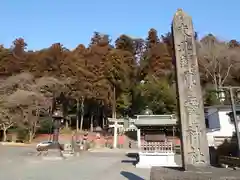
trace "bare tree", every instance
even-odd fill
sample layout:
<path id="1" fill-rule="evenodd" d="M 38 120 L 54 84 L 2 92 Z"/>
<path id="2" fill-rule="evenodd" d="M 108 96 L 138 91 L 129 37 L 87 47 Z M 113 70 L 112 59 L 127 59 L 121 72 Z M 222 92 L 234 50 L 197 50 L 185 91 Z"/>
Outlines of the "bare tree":
<path id="1" fill-rule="evenodd" d="M 5 79 L 1 79 L 0 88 L 0 128 L 3 132 L 3 141 L 6 141 L 7 135 L 7 130 L 17 123 L 18 122 L 20 118 L 20 114 L 18 113 L 16 109 L 11 107 L 6 104 L 8 96 L 9 96 L 13 93 L 18 89 L 20 88 L 25 89 L 30 89 L 30 84 L 31 84 L 33 80 L 33 76 L 30 74 L 26 73 L 22 73 L 18 75 L 11 76 Z"/>
<path id="2" fill-rule="evenodd" d="M 48 104 L 48 108 L 52 109 L 52 102 L 55 97 L 54 96 L 58 95 L 62 92 L 66 92 L 67 88 L 66 89 L 66 84 L 70 83 L 68 79 L 62 80 L 57 79 L 53 77 L 49 77 L 45 76 L 40 78 L 39 78 L 35 80 L 35 84 L 32 85 L 32 88 L 34 92 L 40 92 L 46 99 L 45 98 L 45 103 Z"/>
<path id="3" fill-rule="evenodd" d="M 3 96 L 9 95 L 16 91 L 18 89 L 31 90 L 32 87 L 31 87 L 34 82 L 34 76 L 33 78 L 32 74 L 24 72 L 25 73 L 22 73 L 5 78 L 7 79 L 2 79 L 0 85 L 0 95 L 5 95 Z"/>
<path id="4" fill-rule="evenodd" d="M 60 80 L 53 77 L 49 77 L 46 76 L 39 78 L 35 80 L 35 84 L 32 85 L 32 87 L 35 91 L 43 93 L 46 97 L 54 95 L 52 94 L 54 93 L 59 93 L 66 90 L 65 86 L 69 81 L 68 79 L 62 80 L 62 79 Z"/>
<path id="5" fill-rule="evenodd" d="M 18 121 L 18 126 L 20 126 L 28 131 L 29 138 L 29 142 L 31 142 L 39 125 L 39 115 L 40 109 L 47 105 L 45 102 L 45 98 L 42 94 L 34 92 L 23 90 L 17 90 L 17 91 L 7 97 L 5 103 L 5 107 L 13 109 L 13 108 L 16 109 L 21 116 L 21 120 Z"/>
<path id="6" fill-rule="evenodd" d="M 48 110 L 52 103 L 53 94 L 56 90 L 58 92 L 64 89 L 64 81 L 61 81 L 55 78 L 49 77 L 43 77 L 36 79 L 29 73 L 22 73 L 15 76 L 11 76 L 4 80 L 0 87 L 0 104 L 1 102 L 0 111 L 1 127 L 6 130 L 7 127 L 11 127 L 15 122 L 20 126 L 27 130 L 29 135 L 29 141 L 31 142 L 39 125 L 39 116 L 40 112 Z M 17 121 L 16 117 L 21 120 Z M 15 115 L 18 114 L 18 116 Z"/>
<path id="7" fill-rule="evenodd" d="M 2 106 L 0 106 L 0 130 L 4 131 L 3 132 L 3 136 L 2 141 L 6 141 L 7 139 L 7 130 L 13 126 L 18 120 L 20 117 L 18 113 L 16 113 L 14 109 L 7 108 Z"/>
<path id="8" fill-rule="evenodd" d="M 212 35 L 208 35 L 201 40 L 198 47 L 198 51 L 199 67 L 204 76 L 204 78 L 213 84 L 215 89 L 217 89 L 222 86 L 226 83 L 231 79 L 231 71 L 236 64 L 237 66 L 239 54 L 236 50 L 229 48 L 228 44 L 220 41 Z"/>

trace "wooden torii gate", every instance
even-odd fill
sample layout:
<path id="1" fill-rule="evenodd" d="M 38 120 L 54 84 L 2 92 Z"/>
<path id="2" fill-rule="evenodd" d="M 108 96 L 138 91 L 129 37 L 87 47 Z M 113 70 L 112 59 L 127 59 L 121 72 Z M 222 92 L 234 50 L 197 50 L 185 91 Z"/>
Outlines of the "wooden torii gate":
<path id="1" fill-rule="evenodd" d="M 128 118 L 129 119 L 119 118 L 108 118 L 108 120 L 110 123 L 109 128 L 114 128 L 114 135 L 113 144 L 113 148 L 117 148 L 118 136 L 118 130 L 122 131 L 120 132 L 131 131 L 129 130 L 135 131 L 137 130 L 136 125 L 135 127 L 134 123 L 136 119 Z M 127 126 L 126 124 L 127 122 Z"/>
<path id="2" fill-rule="evenodd" d="M 174 115 L 136 115 L 136 118 L 130 118 L 126 119 L 122 118 L 108 118 L 110 128 L 114 128 L 114 133 L 113 148 L 117 148 L 118 134 L 118 130 L 123 131 L 121 132 L 132 131 L 136 131 L 137 133 L 137 140 L 139 150 L 141 147 L 141 127 L 148 126 L 157 126 L 172 125 L 173 129 L 173 133 L 175 130 L 175 128 L 177 120 L 176 119 Z"/>

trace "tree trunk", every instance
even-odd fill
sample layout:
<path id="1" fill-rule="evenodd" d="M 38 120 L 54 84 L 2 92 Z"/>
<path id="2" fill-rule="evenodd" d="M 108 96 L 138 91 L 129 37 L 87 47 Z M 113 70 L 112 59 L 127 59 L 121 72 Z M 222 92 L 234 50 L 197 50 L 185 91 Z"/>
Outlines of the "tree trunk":
<path id="1" fill-rule="evenodd" d="M 90 131 L 93 132 L 93 115 L 91 115 L 90 120 Z"/>
<path id="2" fill-rule="evenodd" d="M 103 129 L 105 126 L 105 120 L 103 116 L 102 117 L 102 125 Z"/>
<path id="3" fill-rule="evenodd" d="M 80 127 L 80 131 L 84 130 L 83 129 L 84 113 L 84 99 L 82 96 L 81 107 L 81 114 Z"/>
<path id="4" fill-rule="evenodd" d="M 31 128 L 28 129 L 28 135 L 29 137 L 28 142 L 31 143 L 35 135 L 37 126 L 37 121 L 36 121 L 32 124 Z"/>
<path id="5" fill-rule="evenodd" d="M 68 120 L 66 120 L 65 123 L 65 128 L 68 129 L 69 125 L 68 124 Z"/>
<path id="6" fill-rule="evenodd" d="M 34 135 L 34 134 L 30 129 L 29 131 L 29 137 L 28 142 L 31 143 L 33 139 Z"/>
<path id="7" fill-rule="evenodd" d="M 3 136 L 2 141 L 5 142 L 7 141 L 7 129 L 5 128 L 2 129 L 3 133 Z"/>
<path id="8" fill-rule="evenodd" d="M 80 125 L 80 131 L 84 130 L 83 129 L 83 126 L 84 116 L 85 115 L 81 114 Z"/>
<path id="9" fill-rule="evenodd" d="M 77 107 L 76 120 L 76 130 L 78 133 L 79 129 L 79 99 L 77 99 Z"/>
<path id="10" fill-rule="evenodd" d="M 103 128 L 105 127 L 106 123 L 105 118 L 105 114 L 104 107 L 102 107 L 102 116 Z"/>
<path id="11" fill-rule="evenodd" d="M 113 106 L 112 109 L 112 118 L 116 118 L 116 90 L 114 85 L 113 89 L 113 93 L 112 106 Z"/>

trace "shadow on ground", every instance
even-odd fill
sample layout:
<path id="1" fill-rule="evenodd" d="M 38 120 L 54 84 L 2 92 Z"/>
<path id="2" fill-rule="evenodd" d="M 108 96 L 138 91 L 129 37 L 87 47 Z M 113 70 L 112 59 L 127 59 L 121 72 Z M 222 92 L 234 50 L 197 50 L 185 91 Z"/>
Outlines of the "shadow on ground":
<path id="1" fill-rule="evenodd" d="M 184 168 L 182 167 L 175 167 L 163 166 L 165 167 L 161 167 L 163 168 L 177 171 L 184 171 Z"/>
<path id="2" fill-rule="evenodd" d="M 130 172 L 125 171 L 121 171 L 120 174 L 129 180 L 145 180 L 143 178 L 136 175 Z"/>
<path id="3" fill-rule="evenodd" d="M 131 164 L 135 166 L 138 162 L 135 160 L 122 160 L 121 163 L 127 163 Z"/>

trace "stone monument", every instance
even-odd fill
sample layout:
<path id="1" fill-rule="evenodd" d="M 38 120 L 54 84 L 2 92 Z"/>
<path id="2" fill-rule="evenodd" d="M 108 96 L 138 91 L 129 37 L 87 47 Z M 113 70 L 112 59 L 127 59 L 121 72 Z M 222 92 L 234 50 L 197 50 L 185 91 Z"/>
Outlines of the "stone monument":
<path id="1" fill-rule="evenodd" d="M 177 81 L 177 91 L 179 107 L 179 115 L 181 124 L 182 152 L 182 157 L 183 167 L 186 171 L 190 166 L 207 166 L 210 164 L 209 159 L 209 152 L 206 134 L 206 128 L 204 114 L 204 110 L 202 96 L 199 73 L 198 62 L 196 52 L 195 36 L 195 32 L 193 28 L 192 18 L 179 9 L 176 13 L 173 20 L 172 25 L 172 31 L 174 43 L 175 55 L 175 61 Z"/>
<path id="2" fill-rule="evenodd" d="M 221 168 L 216 168 L 209 166 L 210 162 L 208 146 L 206 135 L 206 131 L 202 97 L 199 74 L 198 65 L 196 54 L 196 49 L 193 26 L 191 17 L 185 14 L 182 10 L 178 10 L 173 18 L 172 31 L 174 41 L 177 82 L 179 102 L 179 113 L 181 125 L 182 151 L 183 171 L 179 171 L 179 168 L 167 167 L 152 167 L 150 175 L 150 180 L 183 180 L 187 179 L 196 180 L 218 180 L 220 179 L 225 180 L 229 179 L 236 180 L 240 180 L 240 171 Z"/>

